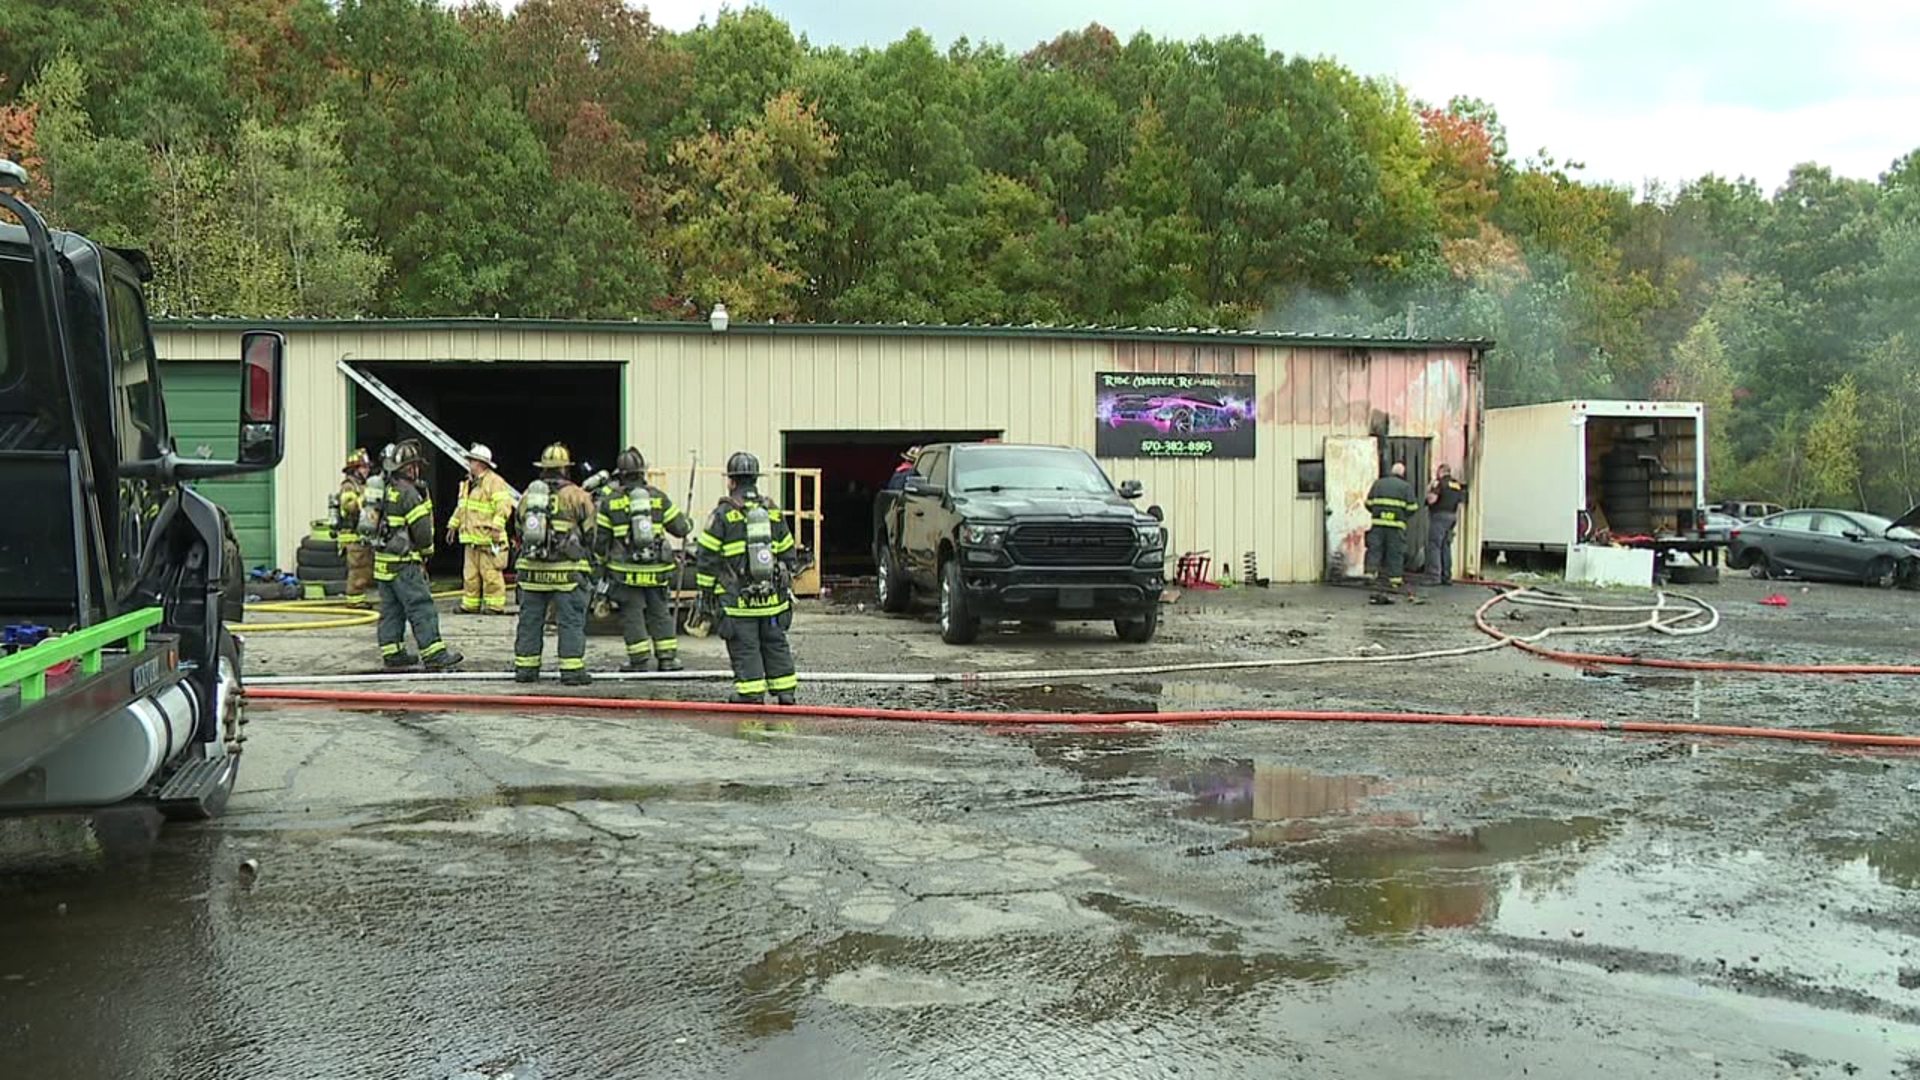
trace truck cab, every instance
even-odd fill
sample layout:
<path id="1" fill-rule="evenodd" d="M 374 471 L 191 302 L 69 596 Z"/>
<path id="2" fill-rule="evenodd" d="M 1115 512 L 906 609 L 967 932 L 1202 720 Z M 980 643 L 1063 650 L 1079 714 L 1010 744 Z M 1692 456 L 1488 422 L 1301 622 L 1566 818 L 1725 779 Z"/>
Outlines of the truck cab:
<path id="1" fill-rule="evenodd" d="M 924 447 L 902 489 L 883 493 L 876 506 L 875 554 L 882 610 L 907 611 L 916 592 L 937 598 L 942 639 L 953 645 L 973 641 L 983 620 L 1112 620 L 1120 639 L 1143 644 L 1155 635 L 1164 580 L 1166 533 L 1157 514 L 1132 505 L 1144 493 L 1137 482 L 1114 485 L 1091 455 L 1079 449 L 998 443 L 954 443 Z"/>
<path id="2" fill-rule="evenodd" d="M 243 596 L 238 548 L 224 511 L 189 487 L 190 480 L 273 469 L 282 457 L 284 340 L 274 333 L 243 334 L 239 454 L 233 462 L 181 457 L 171 438 L 142 288 L 152 271 L 142 252 L 105 247 L 79 235 L 51 230 L 24 199 L 25 172 L 0 160 L 0 486 L 11 503 L 0 517 L 0 623 L 8 632 L 0 661 L 0 811 L 99 807 L 143 798 L 180 817 L 217 813 L 234 784 L 241 741 L 243 645 L 228 625 L 239 621 Z"/>

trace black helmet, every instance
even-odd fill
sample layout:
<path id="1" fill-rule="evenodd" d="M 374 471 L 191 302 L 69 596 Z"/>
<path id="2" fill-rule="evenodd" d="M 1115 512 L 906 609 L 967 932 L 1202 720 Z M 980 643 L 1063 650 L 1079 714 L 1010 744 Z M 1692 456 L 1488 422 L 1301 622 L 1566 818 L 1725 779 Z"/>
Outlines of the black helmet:
<path id="1" fill-rule="evenodd" d="M 419 445 L 414 439 L 405 439 L 392 446 L 386 456 L 385 467 L 388 471 L 399 471 L 411 466 L 420 466 L 422 461 Z"/>
<path id="2" fill-rule="evenodd" d="M 758 478 L 761 474 L 760 463 L 755 455 L 745 452 L 737 452 L 729 457 L 726 466 L 726 475 L 730 478 Z"/>
<path id="3" fill-rule="evenodd" d="M 644 457 L 637 448 L 629 447 L 619 453 L 616 459 L 614 471 L 619 475 L 628 476 L 643 476 L 648 469 Z"/>

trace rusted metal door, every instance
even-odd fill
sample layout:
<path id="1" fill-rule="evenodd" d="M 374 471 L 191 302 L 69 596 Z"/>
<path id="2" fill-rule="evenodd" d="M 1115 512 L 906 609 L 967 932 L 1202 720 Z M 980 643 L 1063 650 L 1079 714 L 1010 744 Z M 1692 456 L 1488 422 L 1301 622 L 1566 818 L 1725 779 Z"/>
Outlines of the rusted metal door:
<path id="1" fill-rule="evenodd" d="M 1327 539 L 1327 580 L 1333 581 L 1366 577 L 1366 536 L 1371 524 L 1371 516 L 1366 507 L 1367 492 L 1379 477 L 1380 460 L 1377 440 L 1373 436 L 1353 437 L 1330 436 L 1326 439 L 1323 452 Z"/>

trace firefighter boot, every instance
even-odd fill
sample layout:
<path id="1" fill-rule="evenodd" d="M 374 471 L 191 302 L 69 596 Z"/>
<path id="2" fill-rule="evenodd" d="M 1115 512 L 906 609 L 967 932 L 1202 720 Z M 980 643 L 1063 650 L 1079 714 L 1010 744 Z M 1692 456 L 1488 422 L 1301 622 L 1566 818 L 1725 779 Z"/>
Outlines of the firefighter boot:
<path id="1" fill-rule="evenodd" d="M 454 671 L 464 660 L 464 656 L 458 651 L 449 647 L 426 658 L 423 663 L 425 670 L 432 672 Z"/>

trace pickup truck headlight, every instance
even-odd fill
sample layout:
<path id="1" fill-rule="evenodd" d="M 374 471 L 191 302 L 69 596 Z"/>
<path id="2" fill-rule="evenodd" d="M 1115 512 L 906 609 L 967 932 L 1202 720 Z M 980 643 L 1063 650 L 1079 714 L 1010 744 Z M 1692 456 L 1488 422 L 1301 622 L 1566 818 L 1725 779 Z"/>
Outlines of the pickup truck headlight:
<path id="1" fill-rule="evenodd" d="M 1155 525 L 1136 525 L 1138 547 L 1144 550 L 1160 549 L 1164 547 L 1164 540 L 1161 526 Z"/>
<path id="2" fill-rule="evenodd" d="M 1008 530 L 1007 526 L 987 524 L 967 524 L 961 528 L 961 540 L 964 546 L 997 550 L 1003 546 Z"/>

